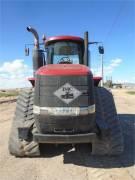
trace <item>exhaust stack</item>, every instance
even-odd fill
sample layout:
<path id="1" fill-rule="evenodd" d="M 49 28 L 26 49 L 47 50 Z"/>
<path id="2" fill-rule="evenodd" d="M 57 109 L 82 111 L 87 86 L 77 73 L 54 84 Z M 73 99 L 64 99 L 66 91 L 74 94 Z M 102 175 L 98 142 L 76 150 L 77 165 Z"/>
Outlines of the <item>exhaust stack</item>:
<path id="1" fill-rule="evenodd" d="M 35 47 L 39 48 L 39 38 L 38 34 L 36 30 L 30 26 L 28 26 L 27 29 L 27 31 L 32 33 L 34 36 L 34 43 Z"/>
<path id="2" fill-rule="evenodd" d="M 32 54 L 33 64 L 33 74 L 35 78 L 35 74 L 38 69 L 44 65 L 45 65 L 45 57 L 44 52 L 41 48 L 40 50 L 39 42 L 39 38 L 38 34 L 36 30 L 30 26 L 28 26 L 27 29 L 27 31 L 32 33 L 34 36 L 34 46 Z"/>
<path id="3" fill-rule="evenodd" d="M 84 57 L 84 63 L 87 67 L 88 65 L 88 40 L 89 42 L 88 37 L 89 39 L 88 35 L 88 31 L 87 30 L 84 34 L 84 44 L 85 48 Z"/>

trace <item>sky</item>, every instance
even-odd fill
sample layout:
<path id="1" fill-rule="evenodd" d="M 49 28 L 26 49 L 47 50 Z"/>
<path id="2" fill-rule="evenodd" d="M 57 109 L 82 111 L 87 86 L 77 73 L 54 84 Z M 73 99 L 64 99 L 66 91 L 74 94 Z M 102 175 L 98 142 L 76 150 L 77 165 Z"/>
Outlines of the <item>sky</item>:
<path id="1" fill-rule="evenodd" d="M 24 50 L 25 44 L 29 43 L 33 43 L 33 36 L 26 31 L 26 27 L 30 25 L 39 31 L 38 32 L 42 43 L 42 35 L 44 34 L 48 37 L 58 35 L 73 35 L 83 37 L 85 31 L 89 31 L 89 41 L 99 41 L 103 43 L 105 49 L 104 60 L 104 79 L 112 77 L 114 82 L 130 82 L 135 83 L 135 7 L 135 0 L 80 0 L 59 1 L 55 0 L 45 1 L 47 0 L 26 0 L 28 1 L 20 0 L 0 0 L 0 89 L 5 88 L 12 88 L 28 86 L 27 77 L 32 76 L 32 61 L 31 52 L 29 57 L 25 57 Z M 91 68 L 95 76 L 101 74 L 101 68 L 100 56 L 98 53 L 98 46 L 94 45 L 89 47 L 91 54 Z M 30 47 L 30 51 L 32 51 L 32 47 Z"/>

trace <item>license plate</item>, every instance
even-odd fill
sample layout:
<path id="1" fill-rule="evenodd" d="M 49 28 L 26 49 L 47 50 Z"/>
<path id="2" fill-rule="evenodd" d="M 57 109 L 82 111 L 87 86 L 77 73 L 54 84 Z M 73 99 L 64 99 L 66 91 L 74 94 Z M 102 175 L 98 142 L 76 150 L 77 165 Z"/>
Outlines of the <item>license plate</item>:
<path id="1" fill-rule="evenodd" d="M 64 115 L 62 116 L 67 115 L 77 115 L 77 111 L 78 113 L 77 108 L 55 108 L 54 113 L 55 114 Z"/>

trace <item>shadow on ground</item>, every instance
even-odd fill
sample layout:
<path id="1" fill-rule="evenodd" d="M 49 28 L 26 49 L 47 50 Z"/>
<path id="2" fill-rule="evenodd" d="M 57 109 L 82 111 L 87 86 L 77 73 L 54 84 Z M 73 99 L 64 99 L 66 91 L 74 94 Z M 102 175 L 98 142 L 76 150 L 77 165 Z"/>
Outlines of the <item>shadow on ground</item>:
<path id="1" fill-rule="evenodd" d="M 116 157 L 98 156 L 93 156 L 90 154 L 91 148 L 89 144 L 80 145 L 80 147 L 78 151 L 74 151 L 76 150 L 70 145 L 60 145 L 57 147 L 53 145 L 50 145 L 46 147 L 41 148 L 41 153 L 43 158 L 44 157 L 48 158 L 62 154 L 63 154 L 63 160 L 65 164 L 73 164 L 81 166 L 91 167 L 100 168 L 110 168 L 125 167 L 129 167 L 134 165 L 135 163 L 135 126 L 134 128 L 135 122 L 135 115 L 133 114 L 120 114 L 118 115 L 121 123 L 124 137 L 124 145 L 125 143 L 124 151 L 122 155 Z"/>

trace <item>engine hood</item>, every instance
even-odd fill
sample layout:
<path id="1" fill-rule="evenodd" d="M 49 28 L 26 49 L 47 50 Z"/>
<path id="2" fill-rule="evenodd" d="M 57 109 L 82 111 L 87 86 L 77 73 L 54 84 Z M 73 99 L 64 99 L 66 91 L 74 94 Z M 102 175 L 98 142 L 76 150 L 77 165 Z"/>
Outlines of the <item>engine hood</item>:
<path id="1" fill-rule="evenodd" d="M 78 64 L 49 64 L 51 65 L 47 65 L 42 67 L 37 70 L 36 74 L 39 75 L 43 75 L 52 76 L 57 75 L 55 76 L 60 76 L 64 75 L 63 76 L 67 75 L 71 76 L 69 75 L 73 76 L 71 75 L 90 75 L 91 73 L 90 69 L 87 66 Z"/>

